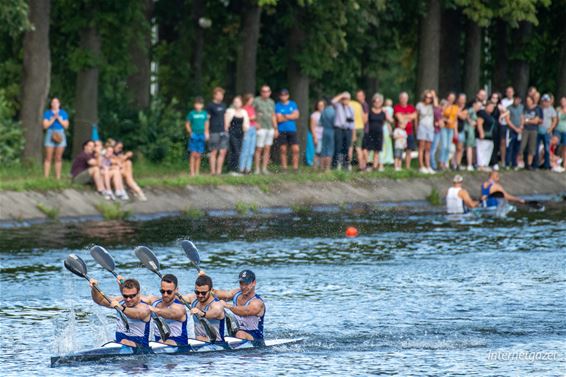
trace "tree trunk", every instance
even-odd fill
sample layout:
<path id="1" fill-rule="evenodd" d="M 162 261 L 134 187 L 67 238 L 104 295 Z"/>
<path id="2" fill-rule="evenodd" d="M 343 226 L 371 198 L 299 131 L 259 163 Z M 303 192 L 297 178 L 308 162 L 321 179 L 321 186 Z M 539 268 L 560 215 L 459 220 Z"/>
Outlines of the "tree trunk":
<path id="1" fill-rule="evenodd" d="M 261 9 L 255 1 L 247 4 L 242 8 L 242 12 L 241 21 L 242 19 L 241 38 L 242 42 L 238 51 L 236 83 L 236 92 L 240 94 L 251 93 L 255 93 L 256 89 L 256 76 L 257 54 L 258 44 L 260 33 Z"/>
<path id="2" fill-rule="evenodd" d="M 137 33 L 133 36 L 129 46 L 129 52 L 133 71 L 127 79 L 127 83 L 131 98 L 133 107 L 138 110 L 143 110 L 148 108 L 150 104 L 151 66 L 151 59 L 150 55 L 151 45 L 151 22 L 153 10 L 153 0 L 144 0 L 142 4 L 143 8 L 144 18 L 136 28 Z"/>
<path id="3" fill-rule="evenodd" d="M 288 68 L 287 72 L 290 94 L 292 99 L 297 103 L 301 117 L 297 121 L 297 134 L 302 156 L 305 149 L 309 115 L 309 92 L 310 78 L 303 73 L 299 63 L 294 59 L 300 55 L 305 41 L 306 35 L 302 27 L 302 22 L 297 22 L 296 26 L 291 29 L 288 41 Z M 300 21 L 302 17 L 298 17 L 297 20 Z"/>
<path id="4" fill-rule="evenodd" d="M 440 0 L 427 0 L 427 11 L 425 16 L 421 19 L 420 28 L 419 60 L 418 65 L 417 95 L 419 96 L 425 89 L 431 89 L 438 90 L 439 78 L 440 37 L 441 17 L 441 9 Z"/>
<path id="5" fill-rule="evenodd" d="M 530 71 L 529 62 L 523 57 L 522 57 L 524 49 L 529 42 L 532 32 L 532 24 L 529 22 L 523 21 L 519 23 L 519 28 L 514 39 L 516 42 L 516 52 L 519 57 L 515 61 L 513 65 L 514 66 L 513 77 L 513 85 L 517 94 L 524 98 L 526 96 L 528 88 L 530 76 Z"/>
<path id="6" fill-rule="evenodd" d="M 557 82 L 557 89 L 556 91 L 557 95 L 557 99 L 556 104 L 561 99 L 559 98 L 566 96 L 566 32 L 562 37 L 561 50 L 560 59 L 559 76 Z"/>
<path id="7" fill-rule="evenodd" d="M 508 68 L 509 64 L 508 53 L 508 44 L 507 40 L 508 32 L 508 24 L 503 20 L 498 20 L 495 26 L 495 63 L 493 75 L 493 81 L 492 86 L 494 91 L 503 92 L 508 85 Z"/>
<path id="8" fill-rule="evenodd" d="M 379 91 L 380 87 L 379 83 L 379 79 L 376 77 L 366 76 L 365 81 L 366 93 L 366 97 L 370 100 L 372 96 Z"/>
<path id="9" fill-rule="evenodd" d="M 95 26 L 90 26 L 80 31 L 80 47 L 92 57 L 93 61 L 87 66 L 83 68 L 78 72 L 77 77 L 75 105 L 76 113 L 73 135 L 73 156 L 75 156 L 81 151 L 83 142 L 89 139 L 91 135 L 91 124 L 98 122 L 98 87 L 99 75 L 98 60 L 100 56 L 101 46 L 101 39 Z"/>
<path id="10" fill-rule="evenodd" d="M 193 0 L 191 9 L 194 31 L 194 39 L 192 61 L 194 91 L 200 95 L 203 89 L 203 77 L 202 79 L 203 71 L 204 49 L 204 29 L 199 25 L 199 21 L 205 14 L 205 0 Z"/>
<path id="11" fill-rule="evenodd" d="M 22 158 L 23 162 L 40 163 L 42 158 L 42 144 L 43 134 L 41 125 L 43 112 L 50 85 L 51 63 L 49 39 L 50 5 L 50 0 L 29 0 L 29 21 L 33 25 L 33 29 L 26 32 L 24 37 L 23 46 L 24 51 L 20 118 L 24 134 L 25 143 Z"/>
<path id="12" fill-rule="evenodd" d="M 479 25 L 473 21 L 468 19 L 466 27 L 466 41 L 465 62 L 464 91 L 469 98 L 474 98 L 476 93 L 480 88 L 481 58 L 481 37 L 482 33 Z"/>
<path id="13" fill-rule="evenodd" d="M 462 26 L 462 16 L 460 11 L 451 9 L 445 9 L 442 14 L 442 26 L 440 44 L 440 63 L 439 65 L 441 69 L 439 75 L 439 95 L 444 96 L 451 91 L 458 92 L 462 91 L 461 68 L 461 46 Z"/>

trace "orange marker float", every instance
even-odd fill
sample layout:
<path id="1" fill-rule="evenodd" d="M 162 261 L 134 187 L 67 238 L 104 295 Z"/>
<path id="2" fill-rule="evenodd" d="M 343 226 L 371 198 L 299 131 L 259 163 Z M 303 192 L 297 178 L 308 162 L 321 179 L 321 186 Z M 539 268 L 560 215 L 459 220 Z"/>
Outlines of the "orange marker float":
<path id="1" fill-rule="evenodd" d="M 358 236 L 358 230 L 354 227 L 348 227 L 346 230 L 345 235 L 346 233 L 346 237 L 353 238 Z"/>

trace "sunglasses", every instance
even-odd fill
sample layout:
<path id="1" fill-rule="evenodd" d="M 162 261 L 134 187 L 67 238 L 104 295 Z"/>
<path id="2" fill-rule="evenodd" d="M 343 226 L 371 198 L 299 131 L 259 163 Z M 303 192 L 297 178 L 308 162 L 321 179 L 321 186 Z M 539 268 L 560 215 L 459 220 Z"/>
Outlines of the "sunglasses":
<path id="1" fill-rule="evenodd" d="M 124 299 L 132 299 L 134 298 L 139 294 L 137 293 L 129 295 L 123 294 L 122 295 Z"/>
<path id="2" fill-rule="evenodd" d="M 174 290 L 166 290 L 160 289 L 160 293 L 162 294 L 167 293 L 169 295 L 173 294 Z"/>
<path id="3" fill-rule="evenodd" d="M 200 296 L 205 296 L 209 291 L 210 290 L 204 291 L 194 290 L 195 295 Z"/>

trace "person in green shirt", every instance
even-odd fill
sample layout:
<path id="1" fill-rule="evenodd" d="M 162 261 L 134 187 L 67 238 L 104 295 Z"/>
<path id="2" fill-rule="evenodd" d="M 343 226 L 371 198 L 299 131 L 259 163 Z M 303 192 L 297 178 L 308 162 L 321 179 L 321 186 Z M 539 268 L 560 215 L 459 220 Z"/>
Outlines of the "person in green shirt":
<path id="1" fill-rule="evenodd" d="M 194 103 L 194 109 L 187 114 L 185 127 L 190 137 L 188 145 L 188 151 L 190 154 L 190 159 L 189 164 L 191 176 L 199 175 L 202 155 L 205 151 L 205 144 L 208 139 L 209 133 L 208 113 L 203 109 L 204 105 L 204 101 L 202 97 L 196 97 Z"/>
<path id="2" fill-rule="evenodd" d="M 269 163 L 270 155 L 270 150 L 274 140 L 278 137 L 277 123 L 275 113 L 275 104 L 271 97 L 271 90 L 269 86 L 263 85 L 260 91 L 260 96 L 256 97 L 253 102 L 256 114 L 256 118 L 259 126 L 256 132 L 255 169 L 256 174 L 268 174 L 267 168 Z"/>

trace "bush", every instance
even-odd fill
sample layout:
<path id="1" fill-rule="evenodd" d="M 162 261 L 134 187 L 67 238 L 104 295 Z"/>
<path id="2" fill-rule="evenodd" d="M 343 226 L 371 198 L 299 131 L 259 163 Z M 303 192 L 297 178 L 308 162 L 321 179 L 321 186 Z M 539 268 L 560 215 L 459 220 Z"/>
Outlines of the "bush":
<path id="1" fill-rule="evenodd" d="M 10 106 L 3 90 L 0 90 L 0 164 L 5 165 L 11 164 L 19 162 L 24 143 L 23 133 L 20 122 L 15 120 L 14 119 L 15 112 Z"/>

